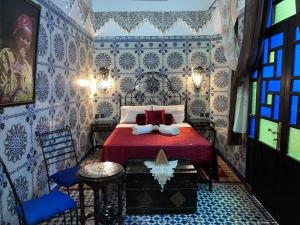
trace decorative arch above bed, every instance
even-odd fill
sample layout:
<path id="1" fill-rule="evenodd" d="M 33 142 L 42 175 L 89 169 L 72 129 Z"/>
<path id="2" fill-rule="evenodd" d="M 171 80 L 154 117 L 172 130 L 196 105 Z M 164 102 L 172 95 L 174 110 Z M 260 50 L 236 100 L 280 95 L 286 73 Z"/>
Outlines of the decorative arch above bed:
<path id="1" fill-rule="evenodd" d="M 162 73 L 152 71 L 154 72 L 147 72 L 140 76 L 136 81 L 133 89 L 129 91 L 125 94 L 124 105 L 173 105 L 184 104 L 181 94 L 173 89 L 172 84 L 170 80 L 167 75 Z"/>

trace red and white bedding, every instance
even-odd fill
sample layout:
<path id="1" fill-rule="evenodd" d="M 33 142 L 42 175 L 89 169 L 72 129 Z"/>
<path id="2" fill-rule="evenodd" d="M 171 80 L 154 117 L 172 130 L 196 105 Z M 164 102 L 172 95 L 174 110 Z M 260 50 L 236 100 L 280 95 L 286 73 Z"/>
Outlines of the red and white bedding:
<path id="1" fill-rule="evenodd" d="M 166 135 L 155 131 L 155 132 L 149 134 L 137 135 L 132 134 L 132 128 L 133 124 L 119 124 L 105 142 L 100 156 L 102 161 L 111 161 L 123 164 L 127 164 L 128 160 L 132 158 L 154 158 L 162 147 L 168 159 L 177 158 L 185 158 L 194 164 L 196 163 L 212 165 L 213 157 L 212 145 L 206 139 L 187 123 L 180 123 L 178 124 L 172 124 L 180 127 L 179 135 L 173 136 Z"/>

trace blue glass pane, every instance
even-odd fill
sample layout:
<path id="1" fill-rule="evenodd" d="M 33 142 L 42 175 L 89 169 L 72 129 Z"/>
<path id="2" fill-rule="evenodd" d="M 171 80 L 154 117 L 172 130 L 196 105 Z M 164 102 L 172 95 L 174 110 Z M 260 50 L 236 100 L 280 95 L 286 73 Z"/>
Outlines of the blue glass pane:
<path id="1" fill-rule="evenodd" d="M 283 45 L 283 33 L 278 33 L 280 34 L 275 35 L 272 37 L 271 38 L 270 43 L 270 47 L 271 49 L 274 48 L 278 47 Z"/>
<path id="2" fill-rule="evenodd" d="M 292 96 L 291 107 L 290 123 L 292 124 L 296 124 L 297 120 L 298 104 L 298 96 Z"/>
<path id="3" fill-rule="evenodd" d="M 300 29 L 298 26 L 296 29 L 296 35 L 295 39 L 298 40 L 300 40 Z"/>
<path id="4" fill-rule="evenodd" d="M 279 116 L 280 97 L 279 95 L 275 95 L 274 100 L 273 106 L 274 108 L 274 112 L 273 119 L 278 120 Z"/>
<path id="5" fill-rule="evenodd" d="M 253 74 L 252 72 L 252 78 L 255 79 L 257 78 L 258 73 L 257 69 Z"/>
<path id="6" fill-rule="evenodd" d="M 255 132 L 255 118 L 252 117 L 250 120 L 249 137 L 250 136 L 252 138 L 254 138 Z"/>
<path id="7" fill-rule="evenodd" d="M 268 84 L 268 91 L 274 91 L 279 92 L 280 90 L 280 81 L 269 81 Z"/>
<path id="8" fill-rule="evenodd" d="M 300 80 L 295 80 L 293 81 L 292 90 L 294 92 L 300 92 Z"/>
<path id="9" fill-rule="evenodd" d="M 299 76 L 300 74 L 300 44 L 299 44 L 295 46 L 294 62 L 294 71 L 293 75 L 295 76 Z"/>
<path id="10" fill-rule="evenodd" d="M 277 53 L 277 57 L 276 62 L 277 66 L 276 71 L 276 77 L 280 77 L 282 72 L 282 50 L 278 50 Z"/>
<path id="11" fill-rule="evenodd" d="M 271 117 L 271 108 L 263 106 L 261 108 L 261 116 L 270 117 Z"/>
<path id="12" fill-rule="evenodd" d="M 266 95 L 266 81 L 264 81 L 262 82 L 261 91 L 261 103 L 265 103 Z"/>
<path id="13" fill-rule="evenodd" d="M 271 9 L 273 9 L 272 2 L 271 0 L 271 2 L 269 12 L 267 24 L 268 29 L 272 24 L 272 14 L 273 10 Z"/>
<path id="14" fill-rule="evenodd" d="M 263 60 L 263 64 L 268 63 L 268 56 L 269 54 L 268 49 L 269 51 L 268 46 L 268 40 L 270 39 L 265 39 L 264 42 L 264 47 Z"/>
<path id="15" fill-rule="evenodd" d="M 267 67 L 263 67 L 263 77 L 273 77 L 274 73 L 274 66 L 265 66 Z"/>

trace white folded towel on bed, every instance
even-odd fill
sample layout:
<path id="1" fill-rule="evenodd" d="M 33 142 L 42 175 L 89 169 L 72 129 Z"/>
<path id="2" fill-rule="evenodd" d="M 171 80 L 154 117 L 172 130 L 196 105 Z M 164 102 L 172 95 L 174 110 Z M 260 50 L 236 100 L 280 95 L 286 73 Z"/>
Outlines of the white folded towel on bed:
<path id="1" fill-rule="evenodd" d="M 154 130 L 156 126 L 151 125 L 153 124 L 149 124 L 147 125 L 134 125 L 132 128 L 132 133 L 135 135 L 145 134 L 150 133 Z"/>
<path id="2" fill-rule="evenodd" d="M 179 127 L 177 127 L 173 125 L 166 125 L 160 124 L 159 127 L 159 129 L 158 129 L 160 133 L 172 135 L 174 135 L 174 136 L 179 134 Z"/>

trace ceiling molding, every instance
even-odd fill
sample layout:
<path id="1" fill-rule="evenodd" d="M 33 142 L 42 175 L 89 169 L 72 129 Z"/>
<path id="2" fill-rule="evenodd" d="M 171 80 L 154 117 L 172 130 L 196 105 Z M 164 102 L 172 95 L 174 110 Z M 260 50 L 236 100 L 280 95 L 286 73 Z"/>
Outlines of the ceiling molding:
<path id="1" fill-rule="evenodd" d="M 215 0 L 176 0 L 160 1 L 156 0 L 149 1 L 141 0 L 143 1 L 125 0 L 91 0 L 92 6 L 94 12 L 109 12 L 120 11 L 124 12 L 131 11 L 133 12 L 150 11 L 150 12 L 155 11 L 159 12 L 162 11 L 201 11 L 209 9 L 209 8 Z"/>
<path id="2" fill-rule="evenodd" d="M 131 12 L 94 12 L 94 29 L 95 31 L 102 28 L 103 26 L 111 20 L 118 24 L 121 28 L 129 33 L 133 31 L 140 25 L 146 22 L 148 22 L 161 32 L 164 33 L 167 31 L 180 20 L 182 21 L 194 31 L 199 32 L 211 19 L 212 12 L 213 8 L 211 10 L 201 11 L 163 12 L 153 12 L 147 11 Z"/>

